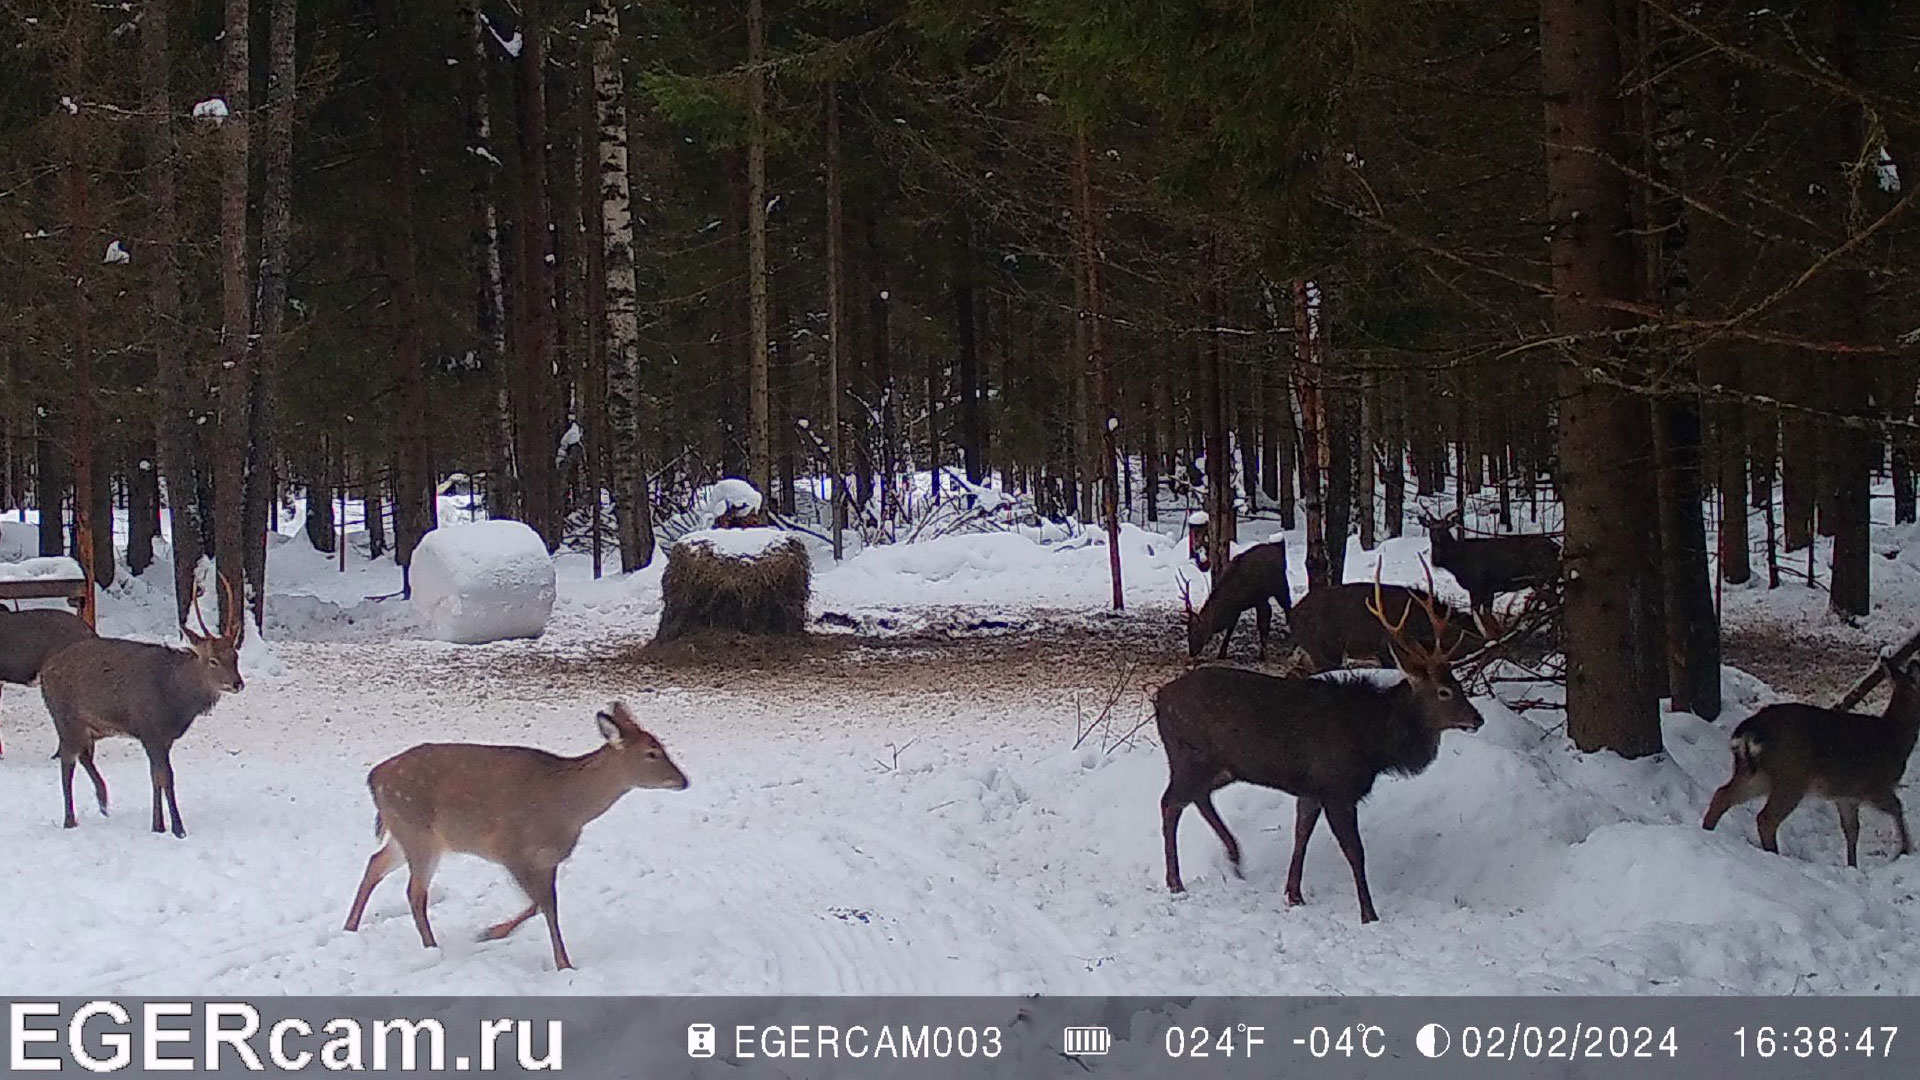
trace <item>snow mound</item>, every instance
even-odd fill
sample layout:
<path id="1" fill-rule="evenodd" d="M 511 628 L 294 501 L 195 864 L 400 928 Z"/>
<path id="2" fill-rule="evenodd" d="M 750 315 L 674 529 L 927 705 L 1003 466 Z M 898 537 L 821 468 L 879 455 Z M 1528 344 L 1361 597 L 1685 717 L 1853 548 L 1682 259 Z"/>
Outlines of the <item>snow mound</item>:
<path id="1" fill-rule="evenodd" d="M 716 482 L 708 492 L 705 508 L 709 515 L 718 516 L 732 510 L 747 513 L 757 512 L 762 506 L 762 494 L 749 482 L 743 479 L 729 477 Z"/>
<path id="2" fill-rule="evenodd" d="M 84 574 L 79 564 L 73 558 L 62 556 L 29 558 L 18 562 L 0 563 L 0 581 L 19 581 L 82 578 Z"/>
<path id="3" fill-rule="evenodd" d="M 691 532 L 682 537 L 679 543 L 704 546 L 717 555 L 738 558 L 758 558 L 791 539 L 790 533 L 772 527 L 756 527 L 740 529 L 713 529 Z"/>
<path id="4" fill-rule="evenodd" d="M 519 521 L 493 520 L 441 527 L 428 533 L 415 550 L 411 566 L 412 605 L 422 618 L 429 637 L 461 644 L 477 644 L 512 638 L 538 637 L 545 631 L 556 595 L 556 577 L 552 558 L 537 532 Z"/>

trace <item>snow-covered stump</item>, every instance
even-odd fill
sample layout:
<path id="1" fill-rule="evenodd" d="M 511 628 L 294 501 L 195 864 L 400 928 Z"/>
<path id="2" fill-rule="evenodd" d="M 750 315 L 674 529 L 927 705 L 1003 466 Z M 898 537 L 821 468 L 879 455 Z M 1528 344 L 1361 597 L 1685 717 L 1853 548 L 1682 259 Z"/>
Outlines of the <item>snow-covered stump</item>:
<path id="1" fill-rule="evenodd" d="M 532 528 L 518 521 L 494 520 L 440 527 L 427 533 L 413 553 L 410 569 L 411 603 L 424 620 L 429 637 L 461 644 L 477 644 L 506 639 L 537 637 L 544 632 L 555 598 L 555 570 L 544 542 Z"/>
<path id="2" fill-rule="evenodd" d="M 806 633 L 810 592 L 810 558 L 803 543 L 791 534 L 770 528 L 704 530 L 688 534 L 670 548 L 662 585 L 664 607 L 654 645 L 704 633 L 737 634 L 760 636 L 798 636 Z"/>

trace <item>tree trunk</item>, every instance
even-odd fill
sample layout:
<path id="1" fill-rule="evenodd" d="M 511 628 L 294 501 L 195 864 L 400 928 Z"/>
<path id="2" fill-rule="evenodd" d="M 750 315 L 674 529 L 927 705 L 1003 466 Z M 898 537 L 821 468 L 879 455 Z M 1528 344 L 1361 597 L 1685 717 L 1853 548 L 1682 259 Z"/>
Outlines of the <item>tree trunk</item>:
<path id="1" fill-rule="evenodd" d="M 399 395 L 393 437 L 396 451 L 393 474 L 395 562 L 407 569 L 415 546 L 436 524 L 435 484 L 429 470 L 427 438 L 431 425 L 426 379 L 423 317 L 416 231 L 414 187 L 420 174 L 414 143 L 399 0 L 375 0 L 380 32 L 381 85 L 385 98 L 381 119 L 381 136 L 389 156 L 388 223 L 382 234 L 386 240 L 383 256 L 392 289 L 390 307 L 396 321 L 392 376 Z"/>
<path id="2" fill-rule="evenodd" d="M 1783 547 L 1787 553 L 1807 548 L 1812 542 L 1819 470 L 1816 435 L 1810 420 L 1788 412 L 1779 419 L 1781 450 L 1780 475 Z"/>
<path id="3" fill-rule="evenodd" d="M 1379 399 L 1380 389 L 1378 372 L 1370 366 L 1361 373 L 1358 429 L 1355 438 L 1355 476 L 1354 499 L 1359 528 L 1359 539 L 1363 550 L 1371 551 L 1377 546 L 1375 500 L 1376 468 L 1374 447 L 1379 436 Z"/>
<path id="4" fill-rule="evenodd" d="M 364 521 L 369 540 L 369 560 L 378 560 L 388 551 L 388 535 L 386 524 L 382 486 L 377 480 L 369 480 L 365 486 L 363 500 Z"/>
<path id="5" fill-rule="evenodd" d="M 1204 297 L 1203 324 L 1207 328 L 1199 347 L 1201 374 L 1198 385 L 1204 447 L 1210 571 L 1213 584 L 1218 585 L 1230 561 L 1237 525 L 1235 520 L 1226 408 L 1227 382 L 1219 334 L 1210 331 L 1219 324 L 1223 308 L 1220 281 L 1221 268 L 1218 235 L 1209 234 L 1204 261 Z"/>
<path id="6" fill-rule="evenodd" d="M 492 517 L 525 516 L 520 496 L 515 457 L 515 418 L 507 338 L 507 320 L 495 173 L 501 166 L 493 149 L 486 18 L 477 5 L 464 11 L 473 75 L 470 81 L 470 125 L 477 160 L 473 165 L 473 255 L 480 285 L 476 295 L 476 323 L 483 349 L 482 362 L 493 389 L 493 415 L 488 418 L 492 452 L 488 478 L 488 514 Z"/>
<path id="7" fill-rule="evenodd" d="M 249 530 L 246 569 L 255 621 L 264 624 L 268 537 L 278 526 L 274 496 L 276 467 L 274 406 L 285 347 L 284 325 L 287 306 L 291 227 L 293 127 L 296 114 L 296 0 L 272 0 L 266 103 L 265 168 L 261 231 L 260 336 L 254 359 L 250 407 L 251 448 L 246 495 L 246 516 Z"/>
<path id="8" fill-rule="evenodd" d="M 331 486 L 325 481 L 329 471 L 329 455 L 326 444 L 322 441 L 306 485 L 306 515 L 305 532 L 311 546 L 318 552 L 330 554 L 336 551 L 336 524 Z"/>
<path id="9" fill-rule="evenodd" d="M 62 305 L 68 316 L 68 345 L 72 384 L 70 403 L 72 415 L 68 446 L 72 480 L 74 533 L 71 554 L 92 584 L 110 583 L 113 571 L 111 503 L 103 522 L 98 516 L 98 477 L 95 472 L 98 431 L 93 380 L 92 309 L 93 266 L 98 250 L 90 203 L 88 112 L 73 108 L 60 127 L 63 138 L 63 192 L 69 233 L 67 280 L 72 291 Z M 94 14 L 90 6 L 78 6 L 68 24 L 67 65 L 63 80 L 74 101 L 82 101 L 88 78 L 86 62 L 94 28 Z M 95 537 L 95 524 L 104 526 L 106 537 L 104 564 Z M 93 590 L 89 588 L 83 617 L 93 622 Z"/>
<path id="10" fill-rule="evenodd" d="M 1708 721 L 1717 718 L 1721 708 L 1721 646 L 1707 556 L 1701 477 L 1701 418 L 1698 398 L 1679 397 L 1655 400 L 1653 420 L 1658 469 L 1657 478 L 1662 565 L 1660 577 L 1664 590 L 1668 682 L 1674 710 L 1692 712 Z"/>
<path id="11" fill-rule="evenodd" d="M 606 282 L 604 299 L 609 467 L 623 573 L 649 566 L 653 556 L 651 501 L 635 406 L 639 393 L 638 305 L 624 80 L 618 56 L 619 20 L 612 0 L 596 0 L 590 17 L 594 32 L 593 58 L 596 116 L 598 124 L 600 213 Z"/>
<path id="12" fill-rule="evenodd" d="M 960 411 L 961 447 L 964 468 L 969 482 L 978 485 L 985 478 L 987 431 L 977 345 L 972 262 L 972 220 L 968 209 L 962 208 L 954 214 L 954 258 L 952 284 L 957 350 L 957 373 Z"/>
<path id="13" fill-rule="evenodd" d="M 68 474 L 56 428 L 59 422 L 52 406 L 46 402 L 36 408 L 35 473 L 34 502 L 38 515 L 38 552 L 43 558 L 67 554 L 67 537 L 65 533 L 65 508 Z"/>
<path id="14" fill-rule="evenodd" d="M 750 355 L 749 360 L 749 470 L 753 482 L 765 496 L 772 491 L 772 457 L 769 427 L 770 404 L 766 152 L 767 133 L 765 16 L 763 0 L 748 0 L 748 92 L 749 132 L 747 152 L 747 199 Z"/>
<path id="15" fill-rule="evenodd" d="M 134 576 L 142 575 L 154 562 L 156 543 L 160 536 L 160 495 L 158 471 L 154 460 L 157 455 L 151 433 L 135 433 L 134 442 L 127 450 L 125 471 L 129 516 L 128 567 Z"/>
<path id="16" fill-rule="evenodd" d="M 828 342 L 824 390 L 824 412 L 830 458 L 833 550 L 836 562 L 844 556 L 843 535 L 847 525 L 845 439 L 841 417 L 841 404 L 844 392 L 842 369 L 846 341 L 845 292 L 846 269 L 841 165 L 841 139 L 837 83 L 828 82 L 823 90 L 826 131 L 827 270 Z"/>
<path id="17" fill-rule="evenodd" d="M 1723 403 L 1713 407 L 1717 437 L 1716 453 L 1719 527 L 1718 556 L 1723 580 L 1731 584 L 1743 584 L 1751 579 L 1751 556 L 1748 523 L 1748 439 L 1746 427 L 1746 406 L 1736 403 Z"/>
<path id="18" fill-rule="evenodd" d="M 519 353 L 514 391 L 516 450 L 523 516 L 553 550 L 564 540 L 555 462 L 559 427 L 554 411 L 553 338 L 554 265 L 549 261 L 551 222 L 548 191 L 548 146 L 545 80 L 545 32 L 540 0 L 528 0 L 522 5 L 523 43 L 516 67 L 520 180 L 518 218 L 514 237 L 517 259 L 514 292 L 516 318 L 515 349 Z"/>
<path id="19" fill-rule="evenodd" d="M 1396 372 L 1387 381 L 1383 396 L 1384 436 L 1383 464 L 1384 512 L 1387 535 L 1392 538 L 1402 537 L 1405 526 L 1405 505 L 1407 445 L 1406 427 L 1407 407 L 1404 378 Z"/>
<path id="20" fill-rule="evenodd" d="M 1305 561 L 1309 590 L 1337 585 L 1328 548 L 1323 493 L 1327 485 L 1330 453 L 1325 404 L 1322 393 L 1323 372 L 1315 340 L 1309 282 L 1296 278 L 1292 285 L 1294 335 L 1296 354 L 1293 376 L 1300 405 L 1301 429 L 1300 500 L 1305 519 L 1306 543 Z"/>
<path id="21" fill-rule="evenodd" d="M 1567 731 L 1582 751 L 1612 750 L 1630 758 L 1656 753 L 1662 748 L 1657 701 L 1640 658 L 1640 644 L 1655 628 L 1642 625 L 1645 523 L 1621 508 L 1639 505 L 1641 477 L 1620 462 L 1620 447 L 1645 444 L 1645 405 L 1624 392 L 1586 379 L 1582 367 L 1595 363 L 1624 366 L 1616 349 L 1600 357 L 1566 355 L 1560 378 L 1559 478 L 1565 509 Z M 1622 65 L 1612 6 L 1584 0 L 1540 0 L 1553 319 L 1558 332 L 1569 335 L 1603 334 L 1621 324 L 1618 316 L 1592 300 L 1629 300 L 1635 291 L 1628 184 L 1617 163 L 1628 160 L 1620 90 Z"/>
<path id="22" fill-rule="evenodd" d="M 225 22 L 222 41 L 224 97 L 229 113 L 220 125 L 221 190 L 220 247 L 222 314 L 218 441 L 214 456 L 214 543 L 218 572 L 223 584 L 220 606 L 222 626 L 239 624 L 244 603 L 247 524 L 244 515 L 245 466 L 250 420 L 248 404 L 252 289 L 248 273 L 249 145 L 250 105 L 249 0 L 224 0 Z"/>
<path id="23" fill-rule="evenodd" d="M 1087 329 L 1088 350 L 1084 359 L 1094 391 L 1100 450 L 1098 473 L 1103 524 L 1106 531 L 1112 590 L 1112 610 L 1124 610 L 1119 520 L 1118 459 L 1119 417 L 1114 405 L 1110 370 L 1105 350 L 1105 332 L 1101 302 L 1096 208 L 1092 191 L 1090 151 L 1085 125 L 1076 128 L 1074 176 L 1080 272 L 1084 280 L 1084 306 L 1079 316 Z"/>

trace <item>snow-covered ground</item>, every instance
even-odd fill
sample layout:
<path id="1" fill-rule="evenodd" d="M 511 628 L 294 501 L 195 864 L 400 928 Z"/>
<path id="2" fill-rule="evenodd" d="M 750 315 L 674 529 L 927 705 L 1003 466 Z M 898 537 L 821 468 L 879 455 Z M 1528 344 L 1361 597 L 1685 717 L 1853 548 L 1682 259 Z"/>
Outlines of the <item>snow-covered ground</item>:
<path id="1" fill-rule="evenodd" d="M 1288 909 L 1280 896 L 1292 826 L 1291 797 L 1241 784 L 1216 797 L 1247 850 L 1245 879 L 1231 877 L 1214 836 L 1191 814 L 1181 833 L 1188 895 L 1164 892 L 1157 805 L 1166 770 L 1137 688 L 1122 697 L 1111 724 L 1074 746 L 1130 657 L 1148 686 L 1185 666 L 1176 624 L 1184 539 L 1123 529 L 1130 615 L 1107 619 L 1107 554 L 1099 533 L 1026 530 L 870 548 L 837 568 L 816 544 L 815 613 L 892 636 L 746 670 L 652 667 L 630 657 L 658 619 L 660 568 L 594 581 L 582 556 L 560 558 L 558 600 L 545 638 L 474 647 L 426 641 L 396 593 L 398 571 L 351 555 L 348 572 L 295 536 L 273 547 L 266 646 L 248 654 L 247 688 L 201 719 L 173 752 L 187 840 L 149 834 L 145 761 L 130 741 L 100 746 L 116 812 L 63 831 L 50 726 L 36 691 L 9 688 L 1 701 L 0 840 L 15 874 L 8 919 L 0 920 L 1 993 L 307 993 L 1920 993 L 1920 859 L 1893 860 L 1889 823 L 1869 813 L 1860 871 L 1845 868 L 1833 812 L 1811 801 L 1782 830 L 1783 858 L 1757 849 L 1750 806 L 1706 834 L 1698 816 L 1726 770 L 1725 733 L 1769 691 L 1730 670 L 1727 711 L 1714 726 L 1681 714 L 1666 719 L 1667 756 L 1635 762 L 1573 754 L 1549 713 L 1519 714 L 1489 699 L 1481 732 L 1447 735 L 1439 761 L 1421 777 L 1383 781 L 1360 815 L 1380 924 L 1360 926 L 1345 860 L 1323 829 L 1307 858 L 1307 906 Z M 593 711 L 624 697 L 693 779 L 687 792 L 634 792 L 591 827 L 561 875 L 561 912 L 577 971 L 556 974 L 538 924 L 503 942 L 475 943 L 473 933 L 523 906 L 502 871 L 472 859 L 450 858 L 434 881 L 432 912 L 443 948 L 419 948 L 397 874 L 377 892 L 358 935 L 340 928 L 373 839 L 366 769 L 421 741 L 514 742 L 575 754 L 596 746 Z M 157 637 L 171 621 L 163 567 L 103 598 L 103 631 Z M 1415 580 L 1423 537 L 1384 545 L 1386 580 Z M 1893 594 L 1920 554 L 1875 562 Z M 1372 576 L 1370 556 L 1349 560 L 1351 578 Z"/>

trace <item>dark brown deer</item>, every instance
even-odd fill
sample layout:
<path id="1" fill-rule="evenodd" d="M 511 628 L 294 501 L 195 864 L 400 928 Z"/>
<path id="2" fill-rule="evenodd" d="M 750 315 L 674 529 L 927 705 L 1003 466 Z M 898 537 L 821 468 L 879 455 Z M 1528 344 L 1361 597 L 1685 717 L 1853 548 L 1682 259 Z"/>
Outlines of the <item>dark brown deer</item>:
<path id="1" fill-rule="evenodd" d="M 1736 726 L 1732 738 L 1733 776 L 1713 794 L 1701 825 L 1711 831 L 1730 808 L 1766 795 L 1767 801 L 1758 814 L 1758 830 L 1763 850 L 1777 853 L 1777 830 L 1808 793 L 1824 797 L 1836 804 L 1847 851 L 1847 865 L 1856 868 L 1860 805 L 1864 802 L 1894 817 L 1902 855 L 1913 851 L 1898 788 L 1920 731 L 1920 686 L 1910 665 L 1897 670 L 1881 659 L 1893 691 L 1883 716 L 1836 711 L 1799 703 L 1770 704 Z"/>
<path id="2" fill-rule="evenodd" d="M 1213 634 L 1221 634 L 1219 658 L 1227 657 L 1231 636 L 1240 614 L 1251 608 L 1255 611 L 1259 638 L 1259 656 L 1265 660 L 1272 618 L 1270 600 L 1277 600 L 1291 622 L 1292 605 L 1284 540 L 1258 544 L 1232 559 L 1200 609 L 1194 610 L 1186 582 L 1181 583 L 1190 658 L 1198 658 Z"/>
<path id="3" fill-rule="evenodd" d="M 1293 641 L 1306 652 L 1315 672 L 1331 671 L 1353 660 L 1370 660 L 1383 667 L 1393 663 L 1391 636 L 1371 611 L 1376 602 L 1374 585 L 1352 583 L 1311 590 L 1293 606 L 1289 618 Z M 1469 616 L 1440 603 L 1434 605 L 1445 621 L 1443 640 L 1436 642 L 1433 629 L 1420 623 L 1408 628 L 1407 634 L 1414 643 L 1425 649 L 1442 649 L 1453 657 L 1481 648 L 1487 639 Z M 1402 611 L 1432 595 L 1402 586 L 1379 586 L 1379 601 L 1390 611 Z"/>
<path id="4" fill-rule="evenodd" d="M 108 810 L 108 789 L 94 762 L 94 745 L 103 736 L 125 736 L 140 740 L 149 760 L 153 788 L 152 831 L 166 832 L 162 811 L 163 796 L 174 837 L 187 835 L 177 806 L 170 747 L 225 694 L 245 687 L 238 669 L 240 605 L 228 602 L 229 622 L 218 635 L 208 632 L 196 596 L 195 611 L 202 633 L 181 627 L 190 647 L 186 650 L 113 638 L 96 638 L 74 642 L 49 658 L 40 675 L 41 692 L 57 732 L 65 807 L 64 827 L 75 828 L 73 781 L 76 761 L 88 772 L 103 816 Z"/>
<path id="5" fill-rule="evenodd" d="M 1389 685 L 1359 676 L 1275 677 L 1238 668 L 1201 667 L 1166 684 L 1155 696 L 1155 717 L 1169 763 L 1170 781 L 1161 801 L 1167 885 L 1176 894 L 1184 889 L 1178 865 L 1177 829 L 1186 805 L 1194 804 L 1222 842 L 1237 874 L 1241 850 L 1210 799 L 1214 791 L 1238 780 L 1289 792 L 1296 797 L 1295 839 L 1284 896 L 1289 905 L 1302 903 L 1301 880 L 1308 841 L 1323 812 L 1353 871 L 1362 923 L 1378 920 L 1367 883 L 1356 810 L 1381 774 L 1415 775 L 1435 761 L 1443 731 L 1480 729 L 1483 720 L 1453 676 L 1445 652 L 1422 647 L 1403 631 L 1414 604 L 1410 603 L 1397 624 L 1386 620 L 1384 589 L 1371 605 L 1374 616 L 1392 636 L 1394 659 L 1405 678 Z M 1436 638 L 1444 632 L 1445 619 L 1429 600 L 1421 604 Z"/>
<path id="6" fill-rule="evenodd" d="M 441 857 L 449 851 L 473 854 L 506 868 L 531 902 L 525 910 L 483 932 L 481 941 L 502 939 L 537 912 L 546 917 L 556 967 L 572 968 L 557 921 L 557 867 L 571 855 L 584 826 L 603 814 L 628 791 L 645 788 L 684 790 L 689 782 L 656 738 L 639 727 L 624 703 L 615 702 L 595 718 L 606 743 L 589 754 L 571 759 L 529 747 L 424 743 L 375 766 L 367 778 L 376 809 L 375 834 L 388 842 L 370 858 L 344 928 L 355 932 L 373 889 L 405 859 L 409 867 L 408 900 L 424 947 L 437 947 L 426 911 L 429 884 Z"/>
<path id="7" fill-rule="evenodd" d="M 0 683 L 31 684 L 38 678 L 48 658 L 73 642 L 95 637 L 95 631 L 82 619 L 68 611 L 49 608 L 26 609 L 15 612 L 0 606 Z M 0 744 L 0 755 L 4 755 L 4 746 Z"/>
<path id="8" fill-rule="evenodd" d="M 1463 538 L 1456 535 L 1462 514 L 1457 510 L 1443 517 L 1422 514 L 1420 521 L 1429 531 L 1433 566 L 1448 571 L 1469 594 L 1473 611 L 1488 634 L 1498 633 L 1492 606 L 1499 595 L 1553 584 L 1559 580 L 1561 550 L 1551 537 L 1537 534 Z"/>

